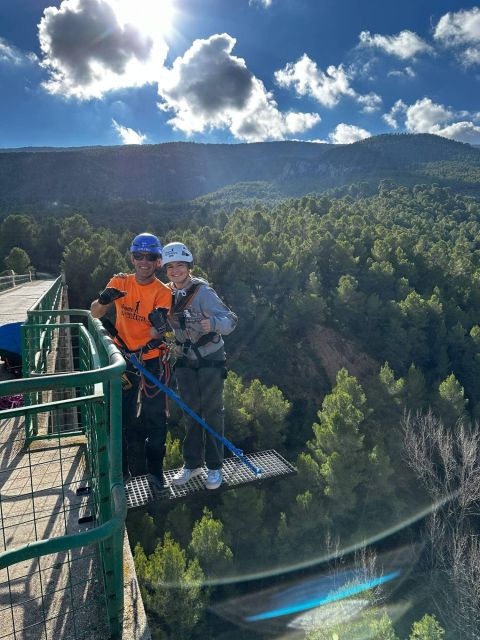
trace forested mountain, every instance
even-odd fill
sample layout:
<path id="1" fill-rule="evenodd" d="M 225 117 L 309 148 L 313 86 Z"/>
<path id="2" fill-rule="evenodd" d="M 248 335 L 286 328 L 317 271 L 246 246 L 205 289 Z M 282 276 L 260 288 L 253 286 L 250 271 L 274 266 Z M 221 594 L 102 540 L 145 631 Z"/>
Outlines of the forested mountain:
<path id="1" fill-rule="evenodd" d="M 195 255 L 195 275 L 205 276 L 239 317 L 238 328 L 226 338 L 229 369 L 225 390 L 226 435 L 246 452 L 274 448 L 297 466 L 297 477 L 205 496 L 171 507 L 153 506 L 150 514 L 130 514 L 128 524 L 144 598 L 158 638 L 200 640 L 211 636 L 239 640 L 245 637 L 231 628 L 218 630 L 207 609 L 214 601 L 241 595 L 243 586 L 222 585 L 222 580 L 309 563 L 332 555 L 331 544 L 343 549 L 401 527 L 433 508 L 431 525 L 422 529 L 419 555 L 432 597 L 422 610 L 406 614 L 408 624 L 429 610 L 450 630 L 445 640 L 477 640 L 480 624 L 478 526 L 480 430 L 474 426 L 480 417 L 480 150 L 433 136 L 382 136 L 344 147 L 297 143 L 278 143 L 224 147 L 188 144 L 0 154 L 5 166 L 29 167 L 37 190 L 57 185 L 61 193 L 92 193 L 81 172 L 89 171 L 99 199 L 84 206 L 32 208 L 5 210 L 0 229 L 0 253 L 9 269 L 16 262 L 53 272 L 64 269 L 71 308 L 87 307 L 113 273 L 129 270 L 129 247 L 133 233 L 149 229 L 164 241 L 183 240 Z M 141 186 L 179 191 L 190 183 L 189 195 L 201 193 L 199 176 L 208 176 L 210 192 L 191 201 L 147 202 Z M 183 429 L 180 412 L 172 408 L 167 455 L 169 469 L 181 464 L 180 445 Z M 11 174 L 9 179 L 2 173 L 3 193 L 28 193 L 27 177 Z M 403 639 L 386 626 L 385 634 L 373 633 L 379 620 L 371 618 L 368 633 L 336 636 Z M 147 157 L 154 152 L 161 180 L 156 181 Z M 134 189 L 137 195 L 110 197 L 107 190 Z M 282 192 L 295 189 L 309 188 L 309 195 L 282 197 Z M 410 637 L 441 638 L 434 620 L 426 619 L 436 634 Z M 165 179 L 166 148 L 173 173 Z M 414 599 L 410 581 L 401 595 Z M 325 640 L 325 635 L 305 635 L 308 640 Z M 165 592 L 166 582 L 178 585 Z M 378 568 L 388 576 L 389 565 Z"/>
<path id="2" fill-rule="evenodd" d="M 480 172 L 480 151 L 471 146 L 428 134 L 403 135 L 383 135 L 348 145 L 335 145 L 300 142 L 279 142 L 227 145 L 212 145 L 176 142 L 156 145 L 0 151 L 0 212 L 7 213 L 22 206 L 39 207 L 70 205 L 85 210 L 94 203 L 135 199 L 150 202 L 169 202 L 190 200 L 226 187 L 249 182 L 249 195 L 259 198 L 298 195 L 364 182 L 360 189 L 367 190 L 377 186 L 379 180 L 389 178 L 406 185 L 422 182 L 435 182 L 477 195 Z"/>

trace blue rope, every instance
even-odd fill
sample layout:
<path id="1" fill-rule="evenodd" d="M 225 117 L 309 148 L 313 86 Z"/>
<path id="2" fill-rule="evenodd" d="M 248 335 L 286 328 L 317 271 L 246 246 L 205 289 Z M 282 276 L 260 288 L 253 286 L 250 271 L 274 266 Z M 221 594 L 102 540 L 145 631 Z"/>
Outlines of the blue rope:
<path id="1" fill-rule="evenodd" d="M 134 354 L 125 354 L 125 357 L 129 359 L 132 364 L 150 381 L 163 391 L 172 399 L 187 413 L 209 433 L 218 440 L 226 447 L 246 466 L 254 473 L 257 478 L 261 477 L 262 472 L 260 468 L 254 466 L 246 457 L 241 449 L 237 448 L 228 440 L 219 434 L 189 407 L 181 400 L 181 398 L 159 380 L 141 364 Z"/>

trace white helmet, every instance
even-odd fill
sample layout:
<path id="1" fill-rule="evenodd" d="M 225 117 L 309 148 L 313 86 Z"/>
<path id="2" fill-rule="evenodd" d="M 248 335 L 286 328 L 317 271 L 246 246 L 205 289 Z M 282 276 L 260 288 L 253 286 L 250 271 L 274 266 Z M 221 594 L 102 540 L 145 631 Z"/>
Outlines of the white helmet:
<path id="1" fill-rule="evenodd" d="M 191 253 L 188 249 L 183 243 L 179 242 L 171 242 L 163 247 L 162 254 L 162 259 L 163 265 L 173 262 L 182 262 L 193 263 L 193 257 Z"/>

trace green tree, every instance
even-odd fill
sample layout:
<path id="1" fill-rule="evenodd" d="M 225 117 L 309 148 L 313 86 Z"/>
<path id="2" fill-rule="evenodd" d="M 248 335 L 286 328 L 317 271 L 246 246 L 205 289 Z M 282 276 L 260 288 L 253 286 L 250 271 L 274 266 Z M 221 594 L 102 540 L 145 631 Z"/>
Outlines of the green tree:
<path id="1" fill-rule="evenodd" d="M 251 430 L 253 438 L 253 447 L 258 450 L 280 447 L 285 438 L 287 424 L 286 420 L 292 404 L 284 398 L 282 393 L 276 386 L 268 387 L 262 384 L 259 380 L 254 379 L 244 393 L 243 399 L 245 411 L 252 416 Z"/>
<path id="2" fill-rule="evenodd" d="M 86 308 L 94 298 L 98 295 L 91 283 L 90 277 L 95 268 L 97 261 L 97 257 L 92 249 L 86 241 L 80 238 L 75 238 L 66 248 L 63 255 L 63 266 L 65 273 L 66 280 L 69 290 L 69 303 L 71 307 L 75 307 Z"/>
<path id="3" fill-rule="evenodd" d="M 308 445 L 314 459 L 318 465 L 324 492 L 331 502 L 331 508 L 335 511 L 353 512 L 357 505 L 358 495 L 357 491 L 366 476 L 367 456 L 364 446 L 364 437 L 359 428 L 365 417 L 366 403 L 365 394 L 355 378 L 348 375 L 347 369 L 341 369 L 337 374 L 336 385 L 330 394 L 325 397 L 321 409 L 318 413 L 319 422 L 313 424 L 314 438 Z"/>
<path id="4" fill-rule="evenodd" d="M 87 219 L 83 216 L 79 214 L 73 214 L 75 215 L 63 219 L 62 224 L 62 228 L 60 236 L 60 244 L 65 248 L 73 241 L 78 238 L 85 240 L 89 239 L 92 233 L 92 228 Z"/>
<path id="5" fill-rule="evenodd" d="M 18 247 L 13 247 L 5 258 L 4 263 L 7 269 L 13 270 L 17 274 L 24 274 L 28 272 L 29 267 L 31 267 L 30 259 L 27 253 L 22 249 Z"/>
<path id="6" fill-rule="evenodd" d="M 408 409 L 415 412 L 424 408 L 427 400 L 427 390 L 425 377 L 420 369 L 419 369 L 412 363 L 408 370 L 405 382 L 405 399 Z"/>
<path id="7" fill-rule="evenodd" d="M 204 572 L 207 577 L 213 577 L 225 575 L 232 563 L 233 557 L 232 551 L 225 543 L 223 539 L 223 525 L 219 520 L 215 520 L 211 512 L 205 507 L 203 511 L 202 518 L 196 522 L 193 528 L 191 542 L 189 546 L 189 550 L 198 560 Z"/>
<path id="8" fill-rule="evenodd" d="M 192 519 L 193 521 L 192 509 L 185 502 L 181 502 L 172 508 L 169 508 L 165 521 L 165 531 L 169 531 L 172 535 L 182 546 L 186 548 L 190 542 L 191 538 L 191 533 L 193 525 Z"/>
<path id="9" fill-rule="evenodd" d="M 36 233 L 38 229 L 37 225 L 31 216 L 20 214 L 11 214 L 4 219 L 0 228 L 0 254 L 6 255 L 13 247 L 18 247 L 31 254 L 34 247 Z"/>
<path id="10" fill-rule="evenodd" d="M 147 610 L 157 615 L 175 639 L 182 640 L 189 640 L 193 629 L 198 623 L 202 617 L 207 600 L 207 594 L 202 588 L 204 576 L 197 560 L 187 561 L 185 552 L 166 532 L 163 542 L 158 544 L 153 554 L 147 557 L 139 544 L 135 547 L 134 557 L 137 574 L 140 583 L 143 599 Z"/>
<path id="11" fill-rule="evenodd" d="M 385 362 L 383 366 L 381 367 L 379 375 L 380 382 L 381 382 L 391 397 L 396 399 L 402 394 L 404 387 L 404 382 L 403 378 L 396 379 L 393 371 L 390 366 L 388 362 Z"/>
<path id="12" fill-rule="evenodd" d="M 445 634 L 445 630 L 441 626 L 435 617 L 435 616 L 426 614 L 421 620 L 414 623 L 408 640 L 442 640 Z"/>
<path id="13" fill-rule="evenodd" d="M 447 425 L 454 426 L 458 420 L 465 420 L 467 416 L 466 409 L 468 401 L 465 397 L 463 388 L 453 373 L 440 383 L 438 390 L 438 399 L 436 407 L 443 422 Z"/>
<path id="14" fill-rule="evenodd" d="M 169 469 L 173 469 L 178 467 L 182 465 L 183 460 L 181 443 L 179 439 L 174 439 L 172 436 L 170 431 L 168 431 L 166 437 L 166 451 L 164 461 L 164 468 Z"/>
<path id="15" fill-rule="evenodd" d="M 386 612 L 380 619 L 376 619 L 371 622 L 370 627 L 371 634 L 373 634 L 368 636 L 372 640 L 399 640 L 395 632 L 392 620 Z"/>
<path id="16" fill-rule="evenodd" d="M 225 382 L 224 393 L 225 421 L 228 427 L 229 438 L 235 442 L 243 442 L 249 435 L 250 431 L 249 427 L 252 417 L 247 411 L 243 405 L 243 396 L 245 388 L 241 379 L 235 372 L 229 371 Z"/>
<path id="17" fill-rule="evenodd" d="M 234 489 L 227 492 L 222 496 L 222 504 L 219 516 L 224 525 L 224 534 L 226 542 L 233 552 L 235 560 L 243 568 L 247 567 L 251 568 L 257 565 L 260 558 L 263 562 L 272 550 L 270 533 L 266 525 L 266 499 L 265 492 L 257 487 L 250 486 L 239 489 Z"/>
<path id="18" fill-rule="evenodd" d="M 62 250 L 60 246 L 59 239 L 61 227 L 61 223 L 57 218 L 49 217 L 42 221 L 39 227 L 35 247 L 35 252 L 31 254 L 33 262 L 39 270 L 45 270 L 55 274 L 59 273 L 62 254 Z"/>
<path id="19" fill-rule="evenodd" d="M 284 399 L 282 392 L 275 386 L 269 387 L 262 384 L 258 379 L 254 379 L 249 386 L 245 387 L 240 377 L 230 370 L 225 385 L 225 420 L 229 427 L 229 434 L 233 441 L 240 442 L 248 441 L 249 445 L 255 449 L 275 448 L 281 445 L 285 438 L 288 414 L 291 408 L 291 403 Z"/>
<path id="20" fill-rule="evenodd" d="M 139 514 L 136 512 L 129 516 L 128 532 L 131 545 L 134 546 L 140 544 L 145 553 L 149 554 L 153 553 L 158 541 L 158 536 L 156 526 L 153 517 L 147 513 Z"/>
<path id="21" fill-rule="evenodd" d="M 100 291 L 105 287 L 107 283 L 114 274 L 120 272 L 129 272 L 129 266 L 123 255 L 114 247 L 108 246 L 98 250 L 97 264 L 91 275 L 91 281 L 94 289 Z"/>
<path id="22" fill-rule="evenodd" d="M 337 316 L 342 324 L 347 325 L 357 320 L 359 311 L 364 307 L 365 299 L 365 295 L 359 291 L 359 284 L 357 279 L 352 275 L 342 275 L 339 280 L 336 291 L 335 306 Z"/>

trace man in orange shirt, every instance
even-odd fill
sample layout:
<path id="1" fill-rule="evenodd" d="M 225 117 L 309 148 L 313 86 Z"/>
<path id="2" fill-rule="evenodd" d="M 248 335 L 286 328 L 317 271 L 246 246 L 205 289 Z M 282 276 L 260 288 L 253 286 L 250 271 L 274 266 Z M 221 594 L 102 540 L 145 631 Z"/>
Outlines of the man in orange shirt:
<path id="1" fill-rule="evenodd" d="M 153 339 L 162 337 L 162 327 L 155 321 L 155 327 L 160 329 L 160 334 L 153 326 L 149 317 L 155 309 L 170 309 L 172 298 L 171 289 L 155 277 L 155 270 L 161 266 L 162 245 L 157 237 L 149 233 L 142 233 L 134 238 L 130 247 L 131 261 L 136 273 L 128 275 L 113 276 L 97 299 L 93 301 L 90 308 L 93 317 L 102 318 L 114 304 L 116 315 L 115 327 L 117 332 L 115 340 L 119 346 L 140 354 L 145 367 L 160 380 L 164 380 L 164 368 L 162 362 L 162 352 Z M 165 404 L 165 394 L 146 380 L 128 363 L 123 393 L 122 413 L 123 431 L 123 476 L 148 474 L 150 481 L 159 488 L 163 487 L 163 460 L 165 453 L 166 427 Z M 139 385 L 141 385 L 141 414 L 137 415 L 137 399 L 139 395 Z"/>

